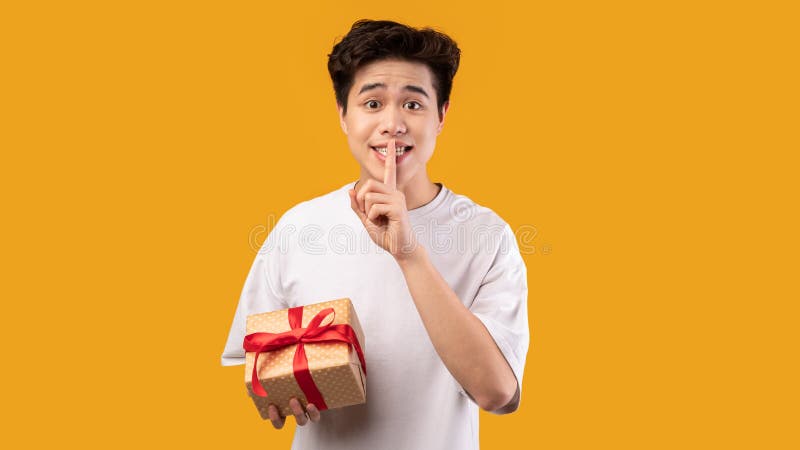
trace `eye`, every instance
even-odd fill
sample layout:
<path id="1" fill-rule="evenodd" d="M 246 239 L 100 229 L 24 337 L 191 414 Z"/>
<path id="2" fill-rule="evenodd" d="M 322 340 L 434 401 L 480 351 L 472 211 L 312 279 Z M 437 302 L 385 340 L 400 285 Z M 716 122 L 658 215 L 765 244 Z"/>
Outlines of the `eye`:
<path id="1" fill-rule="evenodd" d="M 380 106 L 380 102 L 375 100 L 370 100 L 366 102 L 365 105 L 367 108 L 368 109 L 375 109 L 379 107 Z"/>
<path id="2" fill-rule="evenodd" d="M 406 105 L 415 105 L 415 107 L 408 108 L 414 110 L 421 109 L 422 105 L 418 102 L 414 101 L 409 101 L 411 102 L 407 102 Z"/>

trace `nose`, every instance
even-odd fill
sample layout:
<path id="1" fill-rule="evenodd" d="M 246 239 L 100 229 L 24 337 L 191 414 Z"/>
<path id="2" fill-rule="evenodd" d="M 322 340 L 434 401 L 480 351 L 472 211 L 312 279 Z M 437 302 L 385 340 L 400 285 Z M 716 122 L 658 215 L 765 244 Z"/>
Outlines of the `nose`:
<path id="1" fill-rule="evenodd" d="M 406 125 L 402 113 L 393 108 L 386 108 L 382 118 L 380 131 L 381 135 L 388 135 L 392 136 L 404 134 L 407 132 Z"/>

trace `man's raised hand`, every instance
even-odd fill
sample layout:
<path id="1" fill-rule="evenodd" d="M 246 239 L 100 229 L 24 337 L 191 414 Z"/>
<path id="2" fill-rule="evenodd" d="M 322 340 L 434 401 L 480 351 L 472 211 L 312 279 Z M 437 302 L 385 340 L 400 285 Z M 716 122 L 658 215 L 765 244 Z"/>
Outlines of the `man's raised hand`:
<path id="1" fill-rule="evenodd" d="M 396 182 L 397 178 L 396 161 L 396 144 L 393 138 L 387 145 L 387 154 L 385 160 L 384 179 L 383 183 L 370 179 L 360 186 L 358 192 L 352 189 L 349 192 L 352 210 L 356 213 L 372 240 L 398 260 L 409 257 L 418 244 L 412 231 L 408 217 L 405 195 L 397 189 Z"/>

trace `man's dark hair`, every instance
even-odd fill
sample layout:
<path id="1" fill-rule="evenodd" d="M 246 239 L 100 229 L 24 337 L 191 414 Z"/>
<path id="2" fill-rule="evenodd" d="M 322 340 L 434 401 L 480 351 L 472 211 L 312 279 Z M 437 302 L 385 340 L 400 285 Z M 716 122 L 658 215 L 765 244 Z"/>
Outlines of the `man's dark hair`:
<path id="1" fill-rule="evenodd" d="M 347 112 L 347 99 L 357 70 L 367 64 L 378 60 L 393 59 L 424 63 L 429 67 L 434 76 L 433 84 L 436 91 L 438 111 L 441 118 L 443 105 L 449 100 L 453 79 L 458 69 L 460 58 L 460 50 L 455 42 L 448 36 L 430 28 L 417 29 L 392 21 L 376 21 L 364 19 L 355 22 L 346 36 L 334 46 L 328 61 L 328 70 L 333 83 L 337 103 L 343 107 L 343 113 Z"/>

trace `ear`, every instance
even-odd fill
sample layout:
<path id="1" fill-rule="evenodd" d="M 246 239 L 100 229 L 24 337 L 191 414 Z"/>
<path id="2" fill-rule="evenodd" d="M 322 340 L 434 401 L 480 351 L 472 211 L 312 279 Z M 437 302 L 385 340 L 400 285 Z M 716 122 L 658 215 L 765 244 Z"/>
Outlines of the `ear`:
<path id="1" fill-rule="evenodd" d="M 437 129 L 437 135 L 441 133 L 442 129 L 443 129 L 445 116 L 448 110 L 449 110 L 450 102 L 448 101 L 444 103 L 440 116 L 440 122 Z"/>
<path id="2" fill-rule="evenodd" d="M 340 122 L 340 126 L 345 134 L 347 135 L 348 134 L 347 125 L 344 119 L 343 106 L 336 102 L 336 107 Z"/>

